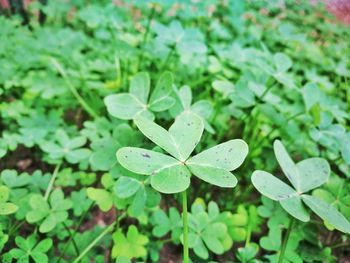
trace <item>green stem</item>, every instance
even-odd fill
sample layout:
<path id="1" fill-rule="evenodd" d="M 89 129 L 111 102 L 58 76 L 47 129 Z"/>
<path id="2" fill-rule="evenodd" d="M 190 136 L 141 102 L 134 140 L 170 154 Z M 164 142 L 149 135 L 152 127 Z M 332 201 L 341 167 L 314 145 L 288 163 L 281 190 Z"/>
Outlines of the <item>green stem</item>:
<path id="1" fill-rule="evenodd" d="M 187 195 L 186 190 L 182 192 L 182 196 L 183 214 L 183 263 L 189 263 L 189 256 L 188 237 L 188 220 L 187 201 Z"/>
<path id="2" fill-rule="evenodd" d="M 148 20 L 147 24 L 146 29 L 143 40 L 143 47 L 147 41 L 148 35 L 149 35 L 151 23 L 154 17 L 156 9 L 153 5 L 151 8 L 151 12 L 149 18 L 148 16 Z"/>
<path id="3" fill-rule="evenodd" d="M 348 242 L 343 243 L 337 244 L 329 247 L 332 249 L 334 249 L 344 247 L 349 247 L 350 245 L 350 243 Z"/>
<path id="4" fill-rule="evenodd" d="M 284 259 L 284 256 L 288 242 L 291 231 L 293 226 L 294 220 L 294 218 L 291 218 L 287 231 L 284 237 L 282 246 L 280 251 L 279 260 L 278 258 L 278 263 L 282 263 Z"/>
<path id="5" fill-rule="evenodd" d="M 177 47 L 176 43 L 175 45 L 171 47 L 170 51 L 169 51 L 164 63 L 162 67 L 163 68 L 167 68 L 170 63 L 170 61 L 172 57 L 176 50 L 176 45 Z"/>
<path id="6" fill-rule="evenodd" d="M 49 196 L 54 184 L 54 182 L 58 174 L 59 168 L 60 170 L 61 163 L 60 163 L 56 165 L 55 169 L 51 178 L 48 186 L 45 193 L 44 198 L 46 200 L 48 200 Z"/>
<path id="7" fill-rule="evenodd" d="M 114 229 L 115 225 L 116 225 L 116 221 L 110 225 L 97 237 L 87 246 L 84 250 L 73 262 L 74 263 L 78 263 L 93 247 L 107 234 Z"/>
<path id="8" fill-rule="evenodd" d="M 247 234 L 245 244 L 246 248 L 250 243 L 251 237 L 252 228 L 251 230 L 251 222 L 249 222 L 248 225 Z"/>
<path id="9" fill-rule="evenodd" d="M 67 231 L 69 235 L 71 240 L 72 240 L 73 245 L 77 255 L 79 255 L 80 254 L 79 249 L 73 237 L 73 235 L 67 225 L 63 222 L 63 225 L 66 230 Z"/>
<path id="10" fill-rule="evenodd" d="M 61 75 L 63 78 L 66 84 L 70 90 L 73 95 L 85 110 L 92 118 L 98 118 L 98 115 L 88 104 L 81 96 L 78 92 L 77 90 L 70 81 L 66 72 L 56 59 L 52 58 L 51 57 L 51 61 L 54 66 Z"/>
<path id="11" fill-rule="evenodd" d="M 88 209 L 86 210 L 80 218 L 80 219 L 75 229 L 73 234 L 71 235 L 64 248 L 62 253 L 57 262 L 58 263 L 63 259 L 70 243 L 72 240 L 74 243 L 74 238 L 80 227 L 86 217 L 91 209 L 94 205 L 96 203 L 92 202 Z M 79 253 L 78 254 L 79 256 Z"/>
<path id="12" fill-rule="evenodd" d="M 10 237 L 22 226 L 25 222 L 25 220 L 21 221 L 17 224 L 13 225 L 8 232 L 8 234 Z"/>
<path id="13" fill-rule="evenodd" d="M 154 17 L 156 10 L 156 9 L 152 4 L 151 8 L 151 12 L 148 18 L 148 23 L 147 21 L 146 29 L 141 46 L 140 47 L 141 50 L 144 49 L 147 42 L 148 36 L 150 31 L 151 23 Z M 139 60 L 139 66 L 141 67 L 142 62 L 144 61 L 144 57 L 145 51 L 142 51 Z"/>

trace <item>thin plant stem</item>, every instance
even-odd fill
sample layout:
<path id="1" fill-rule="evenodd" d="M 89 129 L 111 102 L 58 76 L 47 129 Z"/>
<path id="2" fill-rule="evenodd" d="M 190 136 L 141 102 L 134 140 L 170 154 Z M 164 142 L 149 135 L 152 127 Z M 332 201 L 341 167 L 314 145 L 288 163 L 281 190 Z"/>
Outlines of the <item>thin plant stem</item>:
<path id="1" fill-rule="evenodd" d="M 87 246 L 84 250 L 73 262 L 74 263 L 78 263 L 93 247 L 107 234 L 114 229 L 115 225 L 116 225 L 117 221 L 116 221 L 111 224 L 97 237 Z"/>
<path id="2" fill-rule="evenodd" d="M 251 222 L 248 222 L 247 234 L 245 244 L 246 248 L 250 243 L 252 230 L 251 227 L 252 229 L 251 224 Z"/>
<path id="3" fill-rule="evenodd" d="M 189 263 L 189 256 L 188 237 L 188 220 L 187 201 L 187 195 L 186 190 L 182 192 L 182 198 L 183 212 L 182 210 L 183 216 L 183 263 Z"/>
<path id="4" fill-rule="evenodd" d="M 279 256 L 278 263 L 282 263 L 283 262 L 286 249 L 290 235 L 292 228 L 293 228 L 294 218 L 291 218 L 286 234 L 285 234 Z"/>
<path id="5" fill-rule="evenodd" d="M 150 31 L 151 23 L 154 17 L 156 10 L 156 9 L 152 4 L 151 8 L 151 12 L 148 18 L 148 23 L 147 21 L 146 29 L 141 46 L 141 49 L 145 49 L 144 48 L 147 42 L 148 36 Z M 142 63 L 144 59 L 144 55 L 145 51 L 141 52 L 140 59 L 139 58 L 140 63 Z"/>
<path id="6" fill-rule="evenodd" d="M 25 220 L 20 221 L 18 224 L 14 224 L 10 229 L 8 233 L 10 233 L 7 235 L 12 236 L 25 222 Z"/>
<path id="7" fill-rule="evenodd" d="M 80 227 L 86 217 L 91 209 L 94 205 L 96 203 L 92 202 L 88 209 L 86 210 L 85 211 L 82 216 L 81 216 L 79 221 L 73 233 L 70 237 L 65 246 L 63 249 L 62 253 L 59 258 L 57 262 L 58 263 L 63 259 L 70 243 L 72 240 L 74 243 L 74 238 Z M 79 256 L 79 253 L 78 254 Z"/>
<path id="8" fill-rule="evenodd" d="M 52 58 L 51 57 L 51 61 L 54 66 L 63 78 L 66 84 L 70 90 L 73 95 L 81 105 L 84 109 L 91 117 L 95 119 L 98 118 L 98 114 L 94 111 L 82 97 L 74 86 L 69 79 L 67 74 L 66 72 L 56 59 Z"/>
<path id="9" fill-rule="evenodd" d="M 119 57 L 116 56 L 115 59 L 115 67 L 117 76 L 116 81 L 117 79 L 117 84 L 120 85 L 121 85 L 122 81 L 122 76 L 121 65 Z"/>
<path id="10" fill-rule="evenodd" d="M 55 168 L 52 176 L 49 182 L 49 184 L 46 190 L 44 197 L 44 198 L 47 202 L 48 199 L 54 184 L 54 182 L 58 174 L 59 168 L 60 170 L 61 163 L 60 163 L 58 164 L 57 164 Z"/>
<path id="11" fill-rule="evenodd" d="M 72 240 L 73 245 L 77 255 L 81 254 L 80 253 L 79 249 L 73 237 L 73 234 L 72 233 L 66 224 L 64 222 L 62 223 L 64 227 L 68 233 L 70 237 L 70 240 Z"/>
<path id="12" fill-rule="evenodd" d="M 346 243 L 342 243 L 331 246 L 330 248 L 333 249 L 344 247 L 349 247 L 350 245 L 350 243 L 348 242 L 344 242 Z"/>
<path id="13" fill-rule="evenodd" d="M 175 45 L 171 47 L 170 51 L 169 51 L 164 63 L 162 67 L 162 68 L 166 68 L 170 63 L 170 61 L 172 57 L 176 50 L 177 45 L 175 43 Z"/>

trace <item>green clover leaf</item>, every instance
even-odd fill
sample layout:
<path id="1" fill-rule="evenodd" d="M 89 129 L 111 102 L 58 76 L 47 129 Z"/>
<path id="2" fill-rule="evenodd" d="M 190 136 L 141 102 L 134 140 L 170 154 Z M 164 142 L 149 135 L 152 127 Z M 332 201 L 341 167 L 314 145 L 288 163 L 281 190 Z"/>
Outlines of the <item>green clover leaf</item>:
<path id="1" fill-rule="evenodd" d="M 88 187 L 86 191 L 87 196 L 92 200 L 95 201 L 98 206 L 101 210 L 101 211 L 106 212 L 110 210 L 112 208 L 113 204 L 113 196 L 111 193 L 104 189 L 100 189 L 91 187 Z"/>
<path id="2" fill-rule="evenodd" d="M 139 233 L 138 229 L 134 225 L 130 225 L 127 232 L 126 236 L 119 230 L 113 234 L 112 239 L 113 237 L 114 245 L 112 251 L 112 256 L 113 258 L 121 256 L 129 259 L 143 257 L 147 257 L 147 251 L 145 247 L 148 244 L 149 240 L 146 236 Z"/>
<path id="3" fill-rule="evenodd" d="M 55 228 L 58 224 L 65 221 L 68 217 L 68 211 L 72 206 L 71 200 L 64 199 L 64 195 L 63 191 L 59 189 L 55 189 L 50 195 L 49 202 L 45 200 L 42 195 L 36 194 L 32 195 L 29 201 L 29 204 L 32 210 L 26 213 L 26 220 L 30 223 L 37 223 L 40 225 L 39 230 L 41 233 L 45 233 L 49 232 Z"/>
<path id="4" fill-rule="evenodd" d="M 158 238 L 162 237 L 166 235 L 170 232 L 171 234 L 171 240 L 176 243 L 180 243 L 180 237 L 182 233 L 182 222 L 181 217 L 179 213 L 176 208 L 172 207 L 169 210 L 169 215 L 167 215 L 164 211 L 160 209 L 154 212 L 152 219 L 154 222 L 154 227 L 152 232 L 154 236 L 158 237 Z"/>
<path id="5" fill-rule="evenodd" d="M 67 134 L 65 130 L 60 129 L 55 132 L 55 138 L 54 138 L 56 142 L 48 141 L 43 142 L 40 146 L 43 151 L 47 153 L 50 159 L 57 160 L 55 161 L 64 159 L 68 162 L 74 164 L 78 163 L 85 159 L 89 158 L 91 151 L 88 149 L 83 147 L 86 143 L 86 138 L 82 136 L 78 136 L 71 139 Z"/>
<path id="6" fill-rule="evenodd" d="M 14 213 L 18 210 L 18 206 L 10 202 L 7 202 L 9 198 L 10 190 L 8 187 L 4 186 L 0 186 L 0 215 L 6 215 Z"/>
<path id="7" fill-rule="evenodd" d="M 289 155 L 287 151 L 281 142 L 277 140 L 274 143 L 274 151 L 278 162 L 283 172 L 291 183 L 293 187 L 290 186 L 271 174 L 264 171 L 255 171 L 252 176 L 252 182 L 256 189 L 262 194 L 273 200 L 278 201 L 287 212 L 294 217 L 304 222 L 309 221 L 310 217 L 303 204 L 305 204 L 320 217 L 339 230 L 346 233 L 350 233 L 350 223 L 335 207 L 328 204 L 320 199 L 313 196 L 307 195 L 305 193 L 318 187 L 327 182 L 330 172 L 330 168 L 328 163 L 325 159 L 319 158 L 312 158 L 306 159 L 295 164 Z"/>
<path id="8" fill-rule="evenodd" d="M 346 182 L 346 181 L 335 175 L 330 177 L 330 179 L 323 187 L 319 189 L 315 189 L 312 193 L 313 196 L 317 197 L 326 202 L 334 206 L 341 211 L 342 214 L 350 221 L 350 198 L 349 194 L 350 186 Z"/>
<path id="9" fill-rule="evenodd" d="M 203 132 L 204 127 L 202 119 L 195 113 L 189 111 L 185 111 L 178 116 L 173 124 L 168 131 L 155 123 L 139 115 L 135 119 L 135 123 L 143 134 L 171 155 L 173 157 L 161 153 L 140 148 L 130 147 L 121 148 L 117 153 L 117 158 L 120 164 L 130 171 L 138 174 L 151 175 L 151 185 L 158 191 L 164 193 L 177 193 L 186 190 L 190 184 L 190 177 L 191 173 L 203 180 L 214 185 L 222 187 L 234 187 L 237 183 L 236 177 L 230 172 L 240 166 L 243 162 L 248 152 L 248 145 L 242 140 L 238 139 L 229 141 L 218 145 L 202 152 L 193 157 L 189 158 L 194 149 L 199 142 Z"/>
<path id="10" fill-rule="evenodd" d="M 108 113 L 114 117 L 125 120 L 132 120 L 136 115 L 140 114 L 150 119 L 154 119 L 153 112 L 162 112 L 172 107 L 175 101 L 170 95 L 172 91 L 173 80 L 173 76 L 169 71 L 162 74 L 157 83 L 155 88 L 150 96 L 150 79 L 149 74 L 145 72 L 142 72 L 137 74 L 131 79 L 129 93 L 121 93 L 107 96 L 104 100 L 105 104 L 106 104 Z"/>
<path id="11" fill-rule="evenodd" d="M 225 223 L 228 229 L 228 232 L 233 241 L 242 241 L 246 240 L 247 236 L 251 234 L 251 232 L 259 232 L 259 227 L 261 220 L 258 215 L 257 210 L 255 206 L 249 206 L 248 209 L 242 205 L 239 205 L 236 213 L 232 213 L 228 211 L 221 213 L 219 217 L 219 221 Z"/>
<path id="12" fill-rule="evenodd" d="M 15 239 L 16 244 L 18 248 L 15 248 L 10 251 L 11 256 L 16 259 L 18 259 L 18 262 L 29 263 L 31 258 L 34 262 L 39 263 L 44 263 L 49 262 L 49 259 L 46 253 L 52 246 L 52 240 L 48 238 L 42 240 L 38 243 L 37 244 L 37 239 L 35 235 L 34 234 L 25 239 L 21 236 L 17 236 Z"/>
<path id="13" fill-rule="evenodd" d="M 115 156 L 115 152 L 120 148 L 127 145 L 131 142 L 135 143 L 137 146 L 141 140 L 142 136 L 139 132 L 132 129 L 129 125 L 125 124 L 121 124 L 114 128 L 112 134 L 106 133 L 102 138 L 96 139 L 91 143 L 92 153 L 89 160 L 91 167 L 95 170 L 108 171 L 113 168 L 114 168 L 117 163 Z"/>
<path id="14" fill-rule="evenodd" d="M 205 207 L 201 204 L 197 203 L 194 203 L 191 208 L 191 213 L 189 213 L 189 247 L 193 249 L 195 254 L 201 258 L 208 259 L 209 255 L 208 250 L 220 255 L 232 247 L 232 240 L 228 232 L 227 226 L 222 222 L 218 221 L 218 217 L 220 212 L 218 207 L 215 202 L 210 202 L 208 205 L 208 212 L 205 211 Z"/>
<path id="15" fill-rule="evenodd" d="M 208 100 L 200 100 L 192 104 L 192 89 L 188 86 L 182 86 L 179 90 L 174 86 L 174 92 L 176 96 L 176 102 L 173 107 L 169 109 L 172 116 L 175 117 L 180 114 L 184 111 L 191 111 L 199 115 L 203 119 L 205 130 L 206 130 L 214 135 L 215 131 L 209 122 L 209 118 L 210 118 L 213 112 L 213 108 L 211 104 Z"/>

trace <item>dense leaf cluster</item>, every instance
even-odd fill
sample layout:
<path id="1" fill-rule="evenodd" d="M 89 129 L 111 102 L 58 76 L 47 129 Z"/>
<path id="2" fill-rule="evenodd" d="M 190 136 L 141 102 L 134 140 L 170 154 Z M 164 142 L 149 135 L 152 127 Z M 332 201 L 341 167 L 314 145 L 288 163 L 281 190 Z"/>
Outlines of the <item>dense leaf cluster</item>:
<path id="1" fill-rule="evenodd" d="M 180 247 L 189 245 L 191 262 L 277 262 L 282 255 L 284 262 L 337 262 L 350 257 L 350 125 L 350 28 L 335 22 L 322 5 L 291 1 L 171 1 L 93 1 L 49 1 L 45 5 L 36 0 L 28 6 L 28 24 L 24 25 L 20 16 L 0 16 L 0 262 L 7 262 L 109 262 L 158 262 L 181 261 Z M 188 217 L 181 207 L 180 193 L 187 193 L 189 206 Z M 44 24 L 38 17 L 39 10 L 46 18 Z"/>

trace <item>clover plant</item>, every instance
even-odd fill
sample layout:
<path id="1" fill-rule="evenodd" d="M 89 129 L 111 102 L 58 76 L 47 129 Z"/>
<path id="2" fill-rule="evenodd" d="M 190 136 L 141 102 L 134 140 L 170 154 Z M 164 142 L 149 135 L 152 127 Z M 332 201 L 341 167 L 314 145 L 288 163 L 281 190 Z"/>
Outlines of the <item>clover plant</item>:
<path id="1" fill-rule="evenodd" d="M 190 186 L 191 174 L 211 184 L 221 187 L 227 187 L 232 188 L 236 186 L 237 180 L 235 176 L 230 172 L 240 166 L 243 162 L 248 153 L 248 146 L 243 140 L 237 139 L 220 144 L 191 157 L 190 156 L 199 142 L 203 132 L 204 126 L 202 119 L 195 113 L 188 111 L 183 111 L 176 119 L 168 131 L 155 123 L 139 115 L 135 117 L 134 121 L 137 126 L 144 135 L 168 153 L 171 155 L 168 155 L 155 151 L 140 148 L 130 147 L 125 147 L 118 150 L 117 157 L 119 163 L 127 169 L 135 173 L 140 174 L 149 175 L 152 187 L 162 193 L 170 194 L 182 192 L 183 198 L 184 243 L 184 261 L 188 263 L 187 216 L 187 200 L 186 189 Z"/>
<path id="2" fill-rule="evenodd" d="M 0 215 L 6 215 L 11 214 L 17 211 L 18 209 L 17 205 L 14 204 L 10 202 L 8 202 L 10 190 L 8 187 L 4 186 L 0 186 Z"/>
<path id="3" fill-rule="evenodd" d="M 120 257 L 124 257 L 129 259 L 143 257 L 147 256 L 147 251 L 145 247 L 149 241 L 147 237 L 139 233 L 135 225 L 130 225 L 125 236 L 120 230 L 119 230 L 113 234 L 112 239 L 113 237 L 114 245 L 112 251 L 112 258 Z"/>
<path id="4" fill-rule="evenodd" d="M 68 218 L 68 214 L 67 210 L 71 208 L 72 204 L 70 200 L 64 199 L 64 194 L 61 189 L 56 189 L 51 194 L 48 202 L 42 195 L 36 194 L 31 197 L 29 201 L 30 206 L 32 210 L 26 214 L 26 220 L 30 223 L 36 223 L 40 225 L 39 230 L 41 233 L 45 233 L 49 232 L 57 226 L 57 224 L 64 222 Z"/>
<path id="5" fill-rule="evenodd" d="M 12 257 L 18 260 L 18 262 L 30 262 L 30 257 L 34 262 L 39 263 L 45 263 L 49 262 L 49 259 L 46 253 L 52 246 L 53 242 L 50 238 L 44 239 L 39 242 L 36 240 L 38 240 L 36 236 L 32 235 L 25 239 L 21 237 L 20 236 L 16 237 L 15 241 L 18 248 L 15 248 L 11 249 L 10 254 Z"/>
<path id="6" fill-rule="evenodd" d="M 293 217 L 303 222 L 308 222 L 310 218 L 309 212 L 306 210 L 305 205 L 309 208 L 325 221 L 335 228 L 345 233 L 350 233 L 350 223 L 335 207 L 315 196 L 306 194 L 308 192 L 322 185 L 328 181 L 330 173 L 330 168 L 328 162 L 322 158 L 309 158 L 296 163 L 292 160 L 284 146 L 278 139 L 274 143 L 274 152 L 277 160 L 283 172 L 290 182 L 292 187 L 271 174 L 267 172 L 259 170 L 255 171 L 252 176 L 252 182 L 255 188 L 261 193 L 271 199 L 279 202 L 284 209 Z M 286 237 L 285 242 L 282 247 L 280 256 L 280 260 L 283 259 L 284 252 L 293 223 L 292 219 Z"/>
<path id="7" fill-rule="evenodd" d="M 248 262 L 345 262 L 350 252 L 349 222 L 350 218 L 350 40 L 349 25 L 338 22 L 339 15 L 330 3 L 345 2 L 349 0 L 307 1 L 249 1 L 242 0 L 200 1 L 89 1 L 0 1 L 0 262 L 100 263 L 169 262 L 219 263 Z M 283 145 L 275 138 L 280 138 L 293 155 L 289 155 Z M 240 167 L 238 185 L 234 169 Z"/>
<path id="8" fill-rule="evenodd" d="M 144 72 L 140 72 L 131 79 L 130 84 L 129 93 L 121 93 L 107 96 L 104 100 L 107 107 L 108 112 L 114 117 L 125 120 L 132 120 L 136 115 L 140 114 L 150 119 L 154 119 L 154 115 L 153 112 L 162 112 L 172 107 L 175 102 L 173 98 L 170 95 L 172 91 L 173 77 L 170 72 L 163 73 L 159 79 L 154 90 L 150 93 L 150 77 L 148 73 Z"/>

